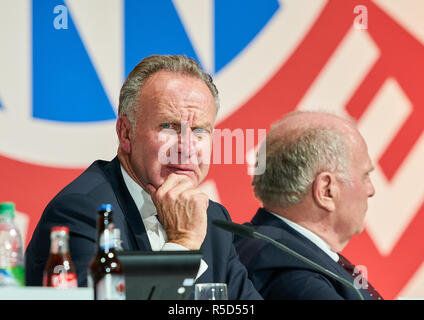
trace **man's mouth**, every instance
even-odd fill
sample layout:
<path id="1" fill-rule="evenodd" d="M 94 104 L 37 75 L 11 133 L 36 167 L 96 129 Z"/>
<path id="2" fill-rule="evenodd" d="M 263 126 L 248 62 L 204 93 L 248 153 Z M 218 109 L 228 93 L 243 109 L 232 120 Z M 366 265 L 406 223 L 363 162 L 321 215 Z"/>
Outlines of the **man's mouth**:
<path id="1" fill-rule="evenodd" d="M 190 165 L 169 165 L 168 164 L 167 169 L 176 174 L 182 174 L 192 176 L 195 174 L 195 170 L 194 166 Z"/>

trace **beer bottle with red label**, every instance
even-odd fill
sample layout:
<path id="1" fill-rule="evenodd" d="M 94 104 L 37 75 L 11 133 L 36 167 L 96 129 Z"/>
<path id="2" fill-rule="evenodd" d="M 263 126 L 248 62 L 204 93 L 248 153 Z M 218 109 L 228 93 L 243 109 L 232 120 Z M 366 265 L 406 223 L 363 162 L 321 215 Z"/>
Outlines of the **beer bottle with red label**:
<path id="1" fill-rule="evenodd" d="M 65 226 L 52 227 L 50 237 L 51 239 L 50 254 L 44 270 L 43 279 L 43 287 L 52 287 L 60 289 L 70 289 L 78 287 L 76 272 L 70 257 L 68 241 L 69 237 L 69 228 Z"/>
<path id="2" fill-rule="evenodd" d="M 117 257 L 115 249 L 115 243 L 113 219 L 113 207 L 109 204 L 103 204 L 98 209 L 98 221 L 97 228 L 98 232 L 97 241 L 97 253 L 90 263 L 88 273 L 88 286 L 94 288 L 94 300 L 125 300 L 125 284 L 124 271 L 121 263 Z"/>

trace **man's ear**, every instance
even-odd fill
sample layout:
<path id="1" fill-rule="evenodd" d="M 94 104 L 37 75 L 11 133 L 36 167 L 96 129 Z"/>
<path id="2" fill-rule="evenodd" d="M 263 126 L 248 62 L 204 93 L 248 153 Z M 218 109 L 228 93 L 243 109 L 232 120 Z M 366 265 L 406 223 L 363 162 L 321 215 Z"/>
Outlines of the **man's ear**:
<path id="1" fill-rule="evenodd" d="M 130 153 L 131 151 L 131 125 L 129 119 L 125 116 L 119 116 L 116 123 L 116 130 L 119 141 L 119 146 L 122 151 L 126 153 Z"/>
<path id="2" fill-rule="evenodd" d="M 312 195 L 315 202 L 319 207 L 329 212 L 333 212 L 336 207 L 335 201 L 337 197 L 338 193 L 338 186 L 335 175 L 330 172 L 323 172 L 318 174 L 315 179 L 312 186 Z"/>

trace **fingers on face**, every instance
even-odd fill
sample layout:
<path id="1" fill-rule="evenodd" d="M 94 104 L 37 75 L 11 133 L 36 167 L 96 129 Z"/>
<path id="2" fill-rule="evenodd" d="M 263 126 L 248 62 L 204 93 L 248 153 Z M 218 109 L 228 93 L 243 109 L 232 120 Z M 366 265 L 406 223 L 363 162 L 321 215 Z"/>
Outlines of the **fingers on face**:
<path id="1" fill-rule="evenodd" d="M 192 180 L 188 177 L 183 175 L 171 174 L 157 191 L 154 196 L 154 201 L 157 207 L 159 206 L 162 210 L 160 211 L 167 211 L 166 208 L 171 209 L 178 210 L 177 207 L 184 207 L 179 210 L 183 210 L 187 212 L 202 210 L 206 211 L 209 203 L 209 197 L 199 189 L 194 187 Z"/>
<path id="2" fill-rule="evenodd" d="M 184 175 L 180 175 L 172 173 L 167 177 L 165 181 L 157 190 L 156 194 L 156 198 L 159 199 L 169 198 L 169 200 L 175 200 L 179 193 L 185 190 L 190 189 L 194 187 L 192 180 L 188 177 Z"/>

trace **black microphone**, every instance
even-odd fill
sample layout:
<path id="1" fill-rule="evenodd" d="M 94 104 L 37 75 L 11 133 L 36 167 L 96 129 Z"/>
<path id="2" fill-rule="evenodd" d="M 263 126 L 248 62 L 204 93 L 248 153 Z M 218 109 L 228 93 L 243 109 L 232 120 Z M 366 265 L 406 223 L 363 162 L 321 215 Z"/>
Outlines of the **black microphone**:
<path id="1" fill-rule="evenodd" d="M 252 227 L 231 222 L 223 220 L 214 220 L 212 223 L 216 226 L 227 231 L 237 234 L 243 237 L 262 239 L 272 244 L 278 248 L 293 256 L 323 273 L 345 285 L 355 290 L 360 300 L 365 300 L 359 289 L 355 287 L 352 283 L 332 272 L 328 270 L 316 263 L 284 245 L 277 241 L 263 234 L 258 232 Z"/>

